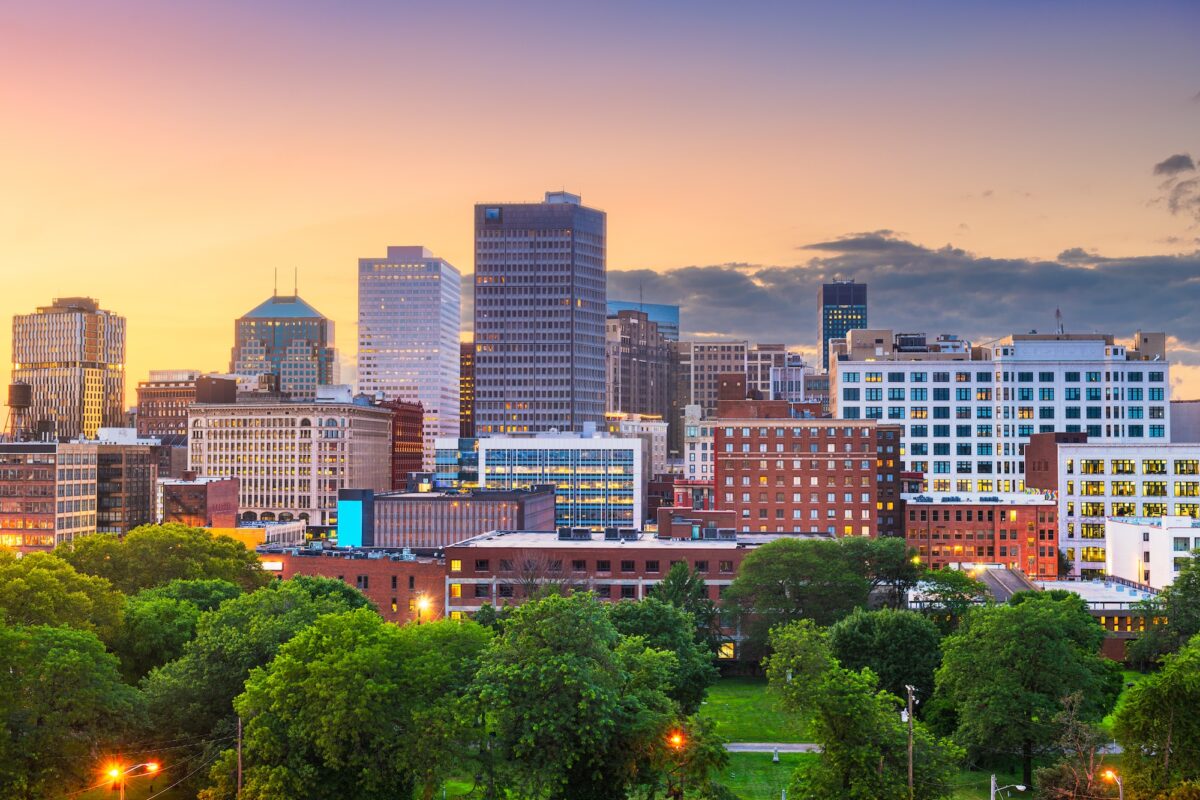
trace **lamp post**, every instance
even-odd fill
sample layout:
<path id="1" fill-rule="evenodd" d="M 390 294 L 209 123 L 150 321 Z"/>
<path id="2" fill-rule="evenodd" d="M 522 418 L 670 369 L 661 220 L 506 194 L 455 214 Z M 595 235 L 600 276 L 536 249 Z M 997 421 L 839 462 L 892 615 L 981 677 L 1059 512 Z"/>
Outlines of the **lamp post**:
<path id="1" fill-rule="evenodd" d="M 1124 800 L 1122 777 L 1112 769 L 1106 769 L 1103 774 L 1104 779 L 1117 785 L 1119 800 Z"/>
<path id="2" fill-rule="evenodd" d="M 417 624 L 420 625 L 422 621 L 422 612 L 429 607 L 430 602 L 427 596 L 421 595 L 417 601 Z"/>
<path id="3" fill-rule="evenodd" d="M 909 800 L 913 800 L 914 794 L 913 738 L 914 734 L 913 726 L 914 698 L 915 687 L 907 685 L 905 687 L 907 695 L 907 707 L 906 720 L 908 727 L 907 754 L 908 758 L 908 778 Z"/>
<path id="4" fill-rule="evenodd" d="M 1015 789 L 1023 793 L 1026 789 L 1026 786 L 1022 784 L 1017 784 L 998 787 L 997 784 L 996 775 L 992 773 L 990 781 L 990 800 L 996 800 L 1000 792 L 1010 789 Z"/>
<path id="5" fill-rule="evenodd" d="M 119 790 L 119 800 L 124 800 L 125 794 L 125 785 L 128 778 L 155 774 L 160 770 L 160 766 L 155 762 L 146 762 L 124 769 L 118 764 L 113 764 L 106 770 L 106 774 L 115 781 Z M 143 768 L 144 772 L 137 775 L 130 775 L 135 771 Z"/>
<path id="6" fill-rule="evenodd" d="M 676 768 L 679 772 L 679 779 L 677 784 L 672 780 L 675 770 L 668 770 L 668 784 L 666 797 L 681 800 L 684 796 L 683 773 L 684 762 L 681 758 Z M 686 744 L 686 739 L 682 731 L 674 730 L 669 735 L 667 741 L 671 749 L 681 754 Z"/>

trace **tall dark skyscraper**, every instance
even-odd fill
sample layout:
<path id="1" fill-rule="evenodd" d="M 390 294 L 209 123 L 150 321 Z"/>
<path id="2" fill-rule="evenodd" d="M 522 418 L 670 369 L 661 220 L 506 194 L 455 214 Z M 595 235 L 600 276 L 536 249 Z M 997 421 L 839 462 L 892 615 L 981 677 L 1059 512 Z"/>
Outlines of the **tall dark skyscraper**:
<path id="1" fill-rule="evenodd" d="M 473 342 L 460 342 L 459 417 L 459 438 L 475 438 L 475 346 Z"/>
<path id="2" fill-rule="evenodd" d="M 235 324 L 235 342 L 231 359 L 231 372 L 245 374 L 273 374 L 279 377 L 279 388 L 284 397 L 295 400 L 315 400 L 317 385 L 334 384 L 334 369 L 336 358 L 334 347 L 334 324 L 297 295 L 289 296 L 274 295 L 237 320 Z"/>
<path id="3" fill-rule="evenodd" d="M 831 339 L 844 338 L 849 330 L 868 328 L 867 285 L 850 280 L 824 284 L 819 295 L 821 323 L 821 364 L 827 371 L 829 367 L 829 343 Z"/>
<path id="4" fill-rule="evenodd" d="M 514 432 L 577 431 L 588 421 L 602 428 L 605 408 L 606 229 L 606 213 L 582 206 L 579 196 L 563 192 L 548 192 L 543 203 L 515 204 L 480 204 L 475 207 L 475 400 L 476 433 L 481 436 Z"/>

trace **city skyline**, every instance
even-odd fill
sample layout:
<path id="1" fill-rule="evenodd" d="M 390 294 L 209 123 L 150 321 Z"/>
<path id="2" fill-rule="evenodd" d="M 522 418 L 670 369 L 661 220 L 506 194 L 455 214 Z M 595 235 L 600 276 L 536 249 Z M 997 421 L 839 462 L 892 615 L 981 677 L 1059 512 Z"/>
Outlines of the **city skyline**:
<path id="1" fill-rule="evenodd" d="M 683 338 L 710 334 L 815 348 L 811 287 L 838 276 L 872 284 L 872 324 L 978 337 L 1049 328 L 1059 304 L 1070 331 L 1162 329 L 1171 334 L 1180 397 L 1200 397 L 1200 327 L 1183 308 L 1188 280 L 1200 273 L 1195 185 L 1200 55 L 1188 42 L 1200 11 L 1186 3 L 982 8 L 930 3 L 904 10 L 874 3 L 847 9 L 711 7 L 696 15 L 612 5 L 581 26 L 573 9 L 550 15 L 536 3 L 508 9 L 476 8 L 468 21 L 451 10 L 362 6 L 347 14 L 313 6 L 183 9 L 123 2 L 127 14 L 39 5 L 12 9 L 2 67 L 28 80 L 5 87 L 0 104 L 17 123 L 6 132 L 13 160 L 0 254 L 12 274 L 0 311 L 5 321 L 60 296 L 91 296 L 129 320 L 127 401 L 150 369 L 221 369 L 229 347 L 228 322 L 268 293 L 275 269 L 299 269 L 300 293 L 342 326 L 341 342 L 354 342 L 354 259 L 396 241 L 423 241 L 469 276 L 473 272 L 471 206 L 489 198 L 533 198 L 554 187 L 577 192 L 610 215 L 609 296 L 682 305 Z M 595 98 L 536 128 L 478 76 L 499 62 L 517 84 L 556 61 L 542 105 L 569 81 Z M 406 28 L 411 60 L 432 60 L 448 35 L 458 42 L 453 63 L 420 72 L 385 56 L 384 40 Z M 788 301 L 786 310 L 741 307 L 755 292 Z M 410 124 L 416 106 L 440 109 L 436 125 Z M 951 303 L 925 306 L 930 285 L 954 292 Z M 397 193 L 387 177 L 400 174 L 421 193 Z M 7 381 L 12 356 L 5 336 L 0 369 Z M 488 147 L 478 141 L 479 114 L 488 115 Z M 51 34 L 60 45 L 53 56 L 38 44 Z M 83 121 L 90 135 L 69 136 Z"/>

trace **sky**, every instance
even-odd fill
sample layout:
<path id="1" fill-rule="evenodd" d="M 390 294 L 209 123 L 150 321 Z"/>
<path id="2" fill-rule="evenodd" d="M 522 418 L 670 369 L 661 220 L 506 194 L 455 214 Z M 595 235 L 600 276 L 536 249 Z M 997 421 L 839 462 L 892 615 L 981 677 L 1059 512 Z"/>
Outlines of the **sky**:
<path id="1" fill-rule="evenodd" d="M 1056 307 L 1072 331 L 1164 330 L 1172 336 L 1176 398 L 1200 398 L 1200 151 L 1200 4 L 1193 2 L 845 2 L 365 2 L 108 0 L 96 3 L 0 1 L 0 321 L 63 296 L 88 295 L 128 318 L 127 394 L 152 369 L 227 369 L 235 319 L 270 295 L 276 269 L 284 293 L 298 272 L 300 295 L 337 322 L 337 345 L 349 364 L 355 355 L 356 259 L 384 255 L 387 245 L 422 244 L 468 273 L 472 271 L 472 209 L 475 202 L 540 200 L 546 190 L 567 188 L 608 213 L 609 295 L 681 304 L 684 335 L 739 337 L 816 349 L 815 286 L 832 276 L 869 282 L 872 326 L 954 333 L 979 341 L 1053 325 Z M 0 335 L 0 380 L 7 380 L 12 341 Z"/>

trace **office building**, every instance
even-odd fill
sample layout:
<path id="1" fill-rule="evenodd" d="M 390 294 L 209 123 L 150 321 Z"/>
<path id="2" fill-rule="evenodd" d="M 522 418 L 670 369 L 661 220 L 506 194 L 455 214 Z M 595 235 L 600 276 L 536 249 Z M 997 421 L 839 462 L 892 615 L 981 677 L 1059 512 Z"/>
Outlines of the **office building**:
<path id="1" fill-rule="evenodd" d="M 163 523 L 179 523 L 193 527 L 220 528 L 229 529 L 236 528 L 239 520 L 238 497 L 238 478 L 199 477 L 195 472 L 185 471 L 180 478 L 158 479 L 158 520 Z"/>
<path id="2" fill-rule="evenodd" d="M 480 204 L 475 207 L 476 270 L 475 275 L 474 333 L 476 349 L 476 431 L 480 436 L 551 431 L 581 431 L 586 423 L 603 426 L 605 405 L 606 214 L 582 205 L 579 197 L 565 192 L 547 192 L 544 203 L 514 204 Z"/>
<path id="3" fill-rule="evenodd" d="M 469 491 L 480 488 L 478 438 L 445 438 L 437 440 L 436 445 L 433 484 L 439 490 Z"/>
<path id="4" fill-rule="evenodd" d="M 746 372 L 748 394 L 764 399 L 771 399 L 773 386 L 772 378 L 776 371 L 787 366 L 789 360 L 799 355 L 789 352 L 784 344 L 757 344 L 748 348 L 746 354 Z"/>
<path id="5" fill-rule="evenodd" d="M 1171 585 L 1182 569 L 1194 560 L 1193 551 L 1200 550 L 1200 519 L 1174 515 L 1152 518 L 1106 519 L 1105 576 L 1120 578 L 1160 590 Z"/>
<path id="6" fill-rule="evenodd" d="M 337 541 L 339 547 L 354 547 L 432 550 L 439 549 L 493 530 L 555 530 L 555 487 L 547 485 L 525 490 L 479 490 L 463 492 L 397 492 L 378 494 L 360 490 L 344 490 L 340 495 Z"/>
<path id="7" fill-rule="evenodd" d="M 804 403 L 809 401 L 806 395 L 806 380 L 812 372 L 811 368 L 806 365 L 802 357 L 796 353 L 787 353 L 782 366 L 771 366 L 769 373 L 769 390 L 768 399 L 777 400 L 793 403 Z"/>
<path id="8" fill-rule="evenodd" d="M 188 469 L 200 476 L 239 479 L 239 507 L 244 521 L 278 521 L 305 520 L 310 526 L 335 523 L 338 491 L 346 487 L 384 491 L 391 487 L 392 411 L 359 403 L 315 400 L 311 402 L 275 402 L 193 405 L 189 411 Z"/>
<path id="9" fill-rule="evenodd" d="M 1170 441 L 1177 443 L 1200 443 L 1200 400 L 1172 400 L 1170 404 Z"/>
<path id="10" fill-rule="evenodd" d="M 851 351 L 856 351 L 859 333 L 876 340 L 876 356 L 834 359 L 830 383 L 837 417 L 844 419 L 872 419 L 903 426 L 906 471 L 924 474 L 924 492 L 1010 493 L 1024 489 L 1024 453 L 1030 435 L 1047 432 L 1086 433 L 1090 441 L 1166 443 L 1169 420 L 1170 367 L 1161 350 L 1134 351 L 1103 334 L 1028 334 L 1011 336 L 987 347 L 964 346 L 951 350 L 901 350 L 889 332 L 853 331 L 847 336 Z"/>
<path id="11" fill-rule="evenodd" d="M 1021 571 L 1031 578 L 1055 579 L 1058 575 L 1057 508 L 1054 501 L 1036 494 L 981 495 L 965 493 L 950 495 L 910 495 L 905 498 L 906 527 L 905 534 L 909 548 L 916 551 L 923 565 L 935 569 L 956 566 L 997 565 Z"/>
<path id="12" fill-rule="evenodd" d="M 831 370 L 830 355 L 830 340 L 844 338 L 850 330 L 868 328 L 867 284 L 859 284 L 851 280 L 824 284 L 819 291 L 821 359 L 821 365 L 827 371 Z"/>
<path id="13" fill-rule="evenodd" d="M 278 377 L 278 390 L 284 399 L 310 401 L 316 397 L 317 387 L 335 383 L 336 352 L 334 348 L 334 324 L 297 295 L 287 296 L 274 295 L 235 321 L 235 343 L 232 351 L 230 372 L 244 375 L 270 374 Z"/>
<path id="14" fill-rule="evenodd" d="M 1200 519 L 1200 444 L 1093 442 L 1090 437 L 1084 442 L 1056 441 L 1056 437 L 1048 435 L 1032 439 L 1027 453 L 1028 469 L 1035 487 L 1057 497 L 1060 545 L 1073 565 L 1073 573 L 1088 578 L 1102 576 L 1106 568 L 1108 527 L 1105 523 L 1114 519 L 1180 517 Z"/>
<path id="15" fill-rule="evenodd" d="M 460 342 L 460 364 L 459 397 L 460 420 L 458 437 L 463 438 L 475 438 L 475 343 L 471 342 Z"/>
<path id="16" fill-rule="evenodd" d="M 12 426 L 17 438 L 69 439 L 94 436 L 99 428 L 121 426 L 124 422 L 124 392 L 126 325 L 124 317 L 100 308 L 96 300 L 89 298 L 56 298 L 50 306 L 39 307 L 35 313 L 13 315 L 13 359 L 12 382 L 29 386 L 29 406 L 21 409 Z"/>
<path id="17" fill-rule="evenodd" d="M 645 313 L 649 321 L 656 324 L 659 331 L 668 342 L 678 342 L 680 331 L 680 307 L 676 305 L 648 303 L 636 301 L 608 299 L 607 304 L 607 317 L 617 317 L 621 311 L 635 311 Z"/>
<path id="18" fill-rule="evenodd" d="M 659 417 L 632 414 L 613 413 L 606 415 L 607 431 L 610 435 L 620 438 L 637 438 L 643 442 L 643 455 L 642 460 L 647 478 L 665 474 L 668 470 L 668 461 L 667 452 L 668 424 Z"/>
<path id="19" fill-rule="evenodd" d="M 157 438 L 168 444 L 181 444 L 186 442 L 187 435 L 188 407 L 194 402 L 236 402 L 239 383 L 234 376 L 206 376 L 195 370 L 151 370 L 148 379 L 137 384 L 137 412 L 136 427 L 139 436 Z"/>
<path id="20" fill-rule="evenodd" d="M 666 420 L 670 410 L 674 383 L 672 351 L 669 343 L 645 313 L 640 311 L 621 311 L 606 319 L 606 340 L 607 412 L 656 416 Z"/>
<path id="21" fill-rule="evenodd" d="M 706 482 L 711 483 L 714 478 L 714 438 L 712 421 L 704 416 L 702 408 L 698 405 L 690 405 L 685 408 L 684 421 L 684 478 L 690 482 Z"/>
<path id="22" fill-rule="evenodd" d="M 457 269 L 421 246 L 389 246 L 386 258 L 364 258 L 359 260 L 358 388 L 368 396 L 421 404 L 424 410 L 424 469 L 433 469 L 434 439 L 460 434 L 460 370 L 461 276 Z"/>
<path id="23" fill-rule="evenodd" d="M 788 351 L 785 345 L 777 344 L 751 344 L 742 340 L 721 340 L 717 341 L 680 342 L 679 347 L 679 371 L 689 404 L 699 405 L 706 416 L 712 417 L 716 411 L 720 385 L 720 376 L 734 373 L 746 376 L 748 394 L 764 399 L 772 397 L 772 370 L 794 364 L 799 355 Z"/>
<path id="24" fill-rule="evenodd" d="M 158 475 L 158 451 L 160 440 L 153 438 L 140 438 L 135 428 L 100 428 L 96 436 L 97 464 L 96 531 L 104 533 L 125 533 L 137 527 L 154 523 L 156 519 L 156 482 Z"/>
<path id="25" fill-rule="evenodd" d="M 644 499 L 646 477 L 642 458 L 643 444 L 640 439 L 614 438 L 585 429 L 581 434 L 547 434 L 482 438 L 477 441 L 481 488 L 512 490 L 547 484 L 556 486 L 556 525 L 577 526 L 593 528 L 618 527 L 640 527 L 644 519 Z"/>
<path id="26" fill-rule="evenodd" d="M 75 538 L 97 532 L 97 445 L 93 443 L 25 443 L 0 443 L 0 546 L 21 552 L 48 551 Z"/>

